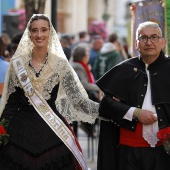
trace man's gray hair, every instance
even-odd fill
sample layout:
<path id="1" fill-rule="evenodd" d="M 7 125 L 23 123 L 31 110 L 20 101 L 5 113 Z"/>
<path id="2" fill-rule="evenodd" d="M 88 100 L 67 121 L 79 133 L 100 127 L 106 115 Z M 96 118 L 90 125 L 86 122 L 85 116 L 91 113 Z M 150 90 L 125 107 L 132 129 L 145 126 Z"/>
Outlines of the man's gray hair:
<path id="1" fill-rule="evenodd" d="M 139 24 L 137 29 L 136 32 L 136 39 L 138 39 L 139 35 L 143 28 L 149 27 L 158 28 L 159 32 L 160 30 L 160 35 L 162 38 L 162 31 L 160 27 L 157 23 L 149 21 L 147 21 Z"/>

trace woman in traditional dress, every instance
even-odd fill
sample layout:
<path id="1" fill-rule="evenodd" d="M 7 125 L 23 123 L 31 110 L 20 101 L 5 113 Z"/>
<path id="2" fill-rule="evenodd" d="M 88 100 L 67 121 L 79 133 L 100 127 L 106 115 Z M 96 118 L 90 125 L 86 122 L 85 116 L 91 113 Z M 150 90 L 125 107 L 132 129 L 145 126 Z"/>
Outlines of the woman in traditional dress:
<path id="1" fill-rule="evenodd" d="M 80 147 L 68 123 L 75 121 L 81 121 L 93 123 L 98 116 L 98 103 L 91 101 L 73 69 L 65 56 L 55 30 L 46 15 L 40 14 L 34 14 L 28 23 L 25 31 L 23 35 L 16 51 L 10 62 L 9 70 L 7 72 L 0 110 L 1 117 L 0 136 L 0 142 L 1 146 L 0 151 L 0 169 L 5 170 L 9 170 L 13 169 L 18 170 L 76 170 L 87 169 Z"/>

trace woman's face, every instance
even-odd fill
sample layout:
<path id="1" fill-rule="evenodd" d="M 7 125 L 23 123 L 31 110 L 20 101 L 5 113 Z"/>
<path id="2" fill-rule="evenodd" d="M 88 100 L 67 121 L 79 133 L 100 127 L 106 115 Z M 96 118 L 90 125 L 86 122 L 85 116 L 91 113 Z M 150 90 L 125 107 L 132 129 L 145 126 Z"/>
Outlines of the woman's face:
<path id="1" fill-rule="evenodd" d="M 33 43 L 35 47 L 40 48 L 47 47 L 48 43 L 49 36 L 50 32 L 49 24 L 48 21 L 41 19 L 37 20 L 35 20 L 31 23 L 30 32 L 30 36 L 31 40 Z"/>

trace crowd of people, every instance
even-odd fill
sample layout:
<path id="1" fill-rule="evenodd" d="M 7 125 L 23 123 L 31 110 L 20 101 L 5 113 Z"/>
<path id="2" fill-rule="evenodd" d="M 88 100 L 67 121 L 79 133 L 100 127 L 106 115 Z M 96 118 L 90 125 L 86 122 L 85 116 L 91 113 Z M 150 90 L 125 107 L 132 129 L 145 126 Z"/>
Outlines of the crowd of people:
<path id="1" fill-rule="evenodd" d="M 165 42 L 159 25 L 153 22 L 146 22 L 139 24 L 136 33 L 136 48 L 139 52 L 139 56 L 130 57 L 127 44 L 124 46 L 116 33 L 111 33 L 105 40 L 101 35 L 89 36 L 88 32 L 82 31 L 76 35 L 62 34 L 58 35 L 47 16 L 43 14 L 34 14 L 30 19 L 24 32 L 16 34 L 11 39 L 7 34 L 3 34 L 0 38 L 0 126 L 1 133 L 0 136 L 0 169 L 7 170 L 11 169 L 26 170 L 88 170 L 78 141 L 77 124 L 79 121 L 87 134 L 93 137 L 95 136 L 95 130 L 94 125 L 100 126 L 97 170 L 148 170 L 152 169 L 157 170 L 167 170 L 169 166 L 170 156 L 166 153 L 161 140 L 156 134 L 161 130 L 170 126 L 169 103 L 169 96 L 168 89 L 170 84 L 168 79 L 169 59 L 164 53 Z"/>

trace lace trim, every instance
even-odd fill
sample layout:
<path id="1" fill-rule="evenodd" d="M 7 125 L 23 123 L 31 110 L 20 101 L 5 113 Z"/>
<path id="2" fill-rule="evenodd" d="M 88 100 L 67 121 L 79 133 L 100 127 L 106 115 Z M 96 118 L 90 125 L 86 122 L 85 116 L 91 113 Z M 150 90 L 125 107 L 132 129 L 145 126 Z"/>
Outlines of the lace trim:
<path id="1" fill-rule="evenodd" d="M 30 79 L 32 83 L 36 89 L 37 90 L 41 93 L 46 100 L 49 100 L 51 97 L 50 93 L 51 93 L 55 85 L 59 83 L 59 77 L 57 73 L 58 70 L 56 69 L 51 69 L 57 66 L 56 65 L 51 67 L 49 63 L 49 62 L 53 62 L 48 60 L 50 60 L 50 56 L 49 58 L 39 74 L 39 77 L 36 77 L 35 71 L 31 68 L 30 68 L 28 64 L 26 64 L 26 69 L 30 78 Z"/>
<path id="2" fill-rule="evenodd" d="M 98 115 L 98 112 L 99 104 L 89 99 L 87 94 L 84 88 L 80 82 L 78 77 L 77 76 L 77 75 L 73 69 L 70 64 L 69 64 L 63 60 L 61 65 L 62 65 L 61 69 L 59 70 L 60 76 L 59 82 L 60 80 L 59 92 L 56 103 L 57 108 L 62 115 L 66 118 L 68 122 L 71 122 L 75 120 L 78 121 L 82 120 L 85 122 L 94 123 L 94 122 Z"/>
<path id="3" fill-rule="evenodd" d="M 0 115 L 2 114 L 2 110 L 4 107 L 10 95 L 11 94 L 15 92 L 16 91 L 15 87 L 21 87 L 18 80 L 13 68 L 12 64 L 10 64 L 6 77 L 5 81 L 4 85 L 5 83 L 4 87 L 3 96 L 0 109 Z"/>
<path id="4" fill-rule="evenodd" d="M 56 106 L 58 110 L 67 120 L 70 124 L 73 121 L 79 121 L 81 120 L 85 122 L 94 123 L 95 120 L 98 116 L 98 110 L 99 104 L 94 102 L 88 98 L 88 96 L 85 90 L 79 80 L 76 73 L 74 71 L 70 64 L 65 60 L 59 57 L 54 57 L 54 55 L 49 55 L 49 59 L 40 73 L 39 77 L 37 78 L 34 72 L 29 65 L 29 61 L 25 66 L 27 71 L 29 75 L 31 81 L 34 85 L 34 86 L 43 96 L 48 101 L 51 97 L 50 93 L 51 93 L 55 85 L 59 83 L 59 89 L 57 98 L 56 102 Z M 20 87 L 20 85 L 15 73 L 13 66 L 11 64 L 10 73 L 8 87 L 8 91 L 7 100 L 9 96 L 9 95 L 15 92 L 15 87 Z"/>

